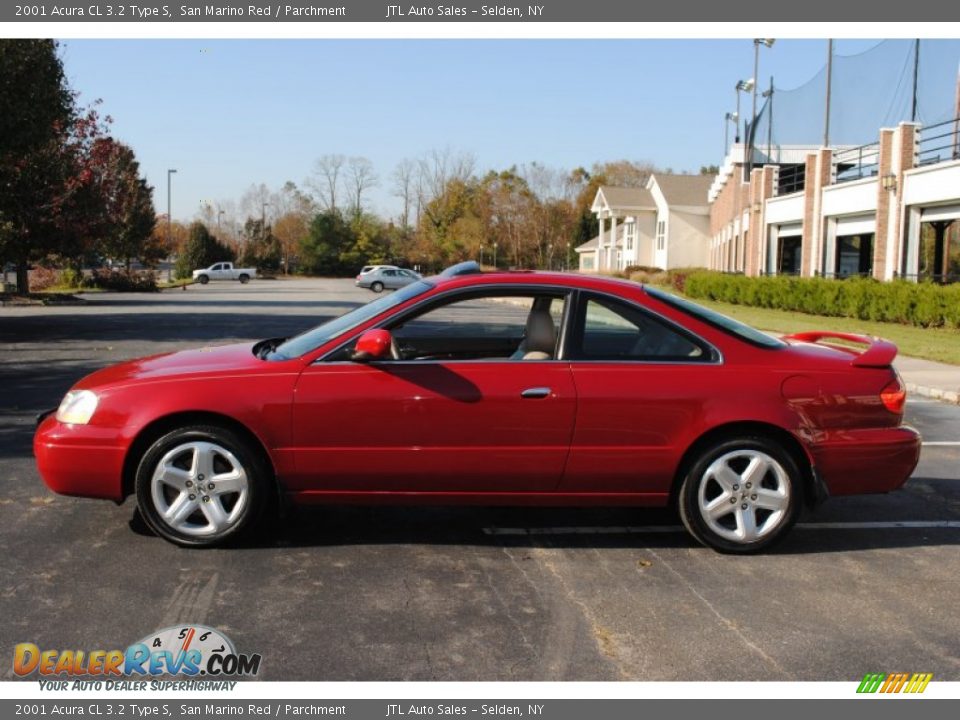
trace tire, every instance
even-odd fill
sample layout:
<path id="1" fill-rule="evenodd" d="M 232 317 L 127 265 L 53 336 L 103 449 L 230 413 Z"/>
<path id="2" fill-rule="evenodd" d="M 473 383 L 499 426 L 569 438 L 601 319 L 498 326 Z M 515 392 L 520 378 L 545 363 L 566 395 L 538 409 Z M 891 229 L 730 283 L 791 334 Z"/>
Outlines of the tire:
<path id="1" fill-rule="evenodd" d="M 380 293 L 384 290 L 384 285 L 381 281 L 377 281 L 372 283 L 370 287 L 371 290 L 376 293 Z"/>
<path id="2" fill-rule="evenodd" d="M 199 282 L 204 285 L 209 283 L 209 277 L 206 275 L 201 275 L 197 278 Z"/>
<path id="3" fill-rule="evenodd" d="M 248 283 L 250 279 L 249 275 L 245 274 L 241 274 L 238 279 L 241 284 L 246 284 Z"/>
<path id="4" fill-rule="evenodd" d="M 162 538 L 182 547 L 212 547 L 234 542 L 248 535 L 258 523 L 271 498 L 269 472 L 257 453 L 247 447 L 243 440 L 232 431 L 212 425 L 193 425 L 174 430 L 157 439 L 142 456 L 135 477 L 135 490 L 140 513 L 151 530 Z"/>
<path id="5" fill-rule="evenodd" d="M 699 542 L 720 552 L 734 554 L 756 553 L 766 549 L 782 539 L 798 519 L 802 504 L 804 476 L 791 454 L 778 443 L 764 436 L 743 436 L 719 441 L 708 447 L 695 458 L 684 479 L 678 497 L 679 514 L 688 532 Z"/>

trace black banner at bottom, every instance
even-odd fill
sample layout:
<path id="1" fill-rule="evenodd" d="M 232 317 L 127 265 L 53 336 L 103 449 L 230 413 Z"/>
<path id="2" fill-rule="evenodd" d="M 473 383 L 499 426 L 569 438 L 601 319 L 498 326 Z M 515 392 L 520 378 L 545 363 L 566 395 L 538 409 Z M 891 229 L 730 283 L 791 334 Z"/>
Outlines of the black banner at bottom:
<path id="1" fill-rule="evenodd" d="M 827 713 L 843 713 L 846 718 L 868 717 L 872 720 L 900 720 L 905 712 L 904 702 L 911 702 L 910 720 L 956 717 L 959 701 L 872 697 L 843 700 L 795 700 L 745 699 L 704 700 L 630 699 L 590 700 L 586 699 L 494 700 L 413 700 L 409 699 L 359 700 L 275 700 L 210 700 L 191 698 L 155 700 L 48 699 L 40 700 L 0 700 L 0 718 L 45 718 L 80 716 L 101 720 L 105 718 L 123 718 L 131 720 L 228 717 L 297 719 L 308 718 L 349 718 L 353 720 L 416 720 L 427 717 L 496 718 L 524 718 L 528 720 L 636 720 L 674 716 L 699 717 L 722 720 L 728 717 L 742 720 L 745 711 L 752 713 L 776 712 L 778 720 L 804 720 Z"/>

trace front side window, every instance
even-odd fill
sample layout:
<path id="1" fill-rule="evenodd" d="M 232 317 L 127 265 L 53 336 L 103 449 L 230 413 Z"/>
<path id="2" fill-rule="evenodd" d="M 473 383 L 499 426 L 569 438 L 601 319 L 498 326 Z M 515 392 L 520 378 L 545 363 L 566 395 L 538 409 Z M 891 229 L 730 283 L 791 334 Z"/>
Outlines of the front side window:
<path id="1" fill-rule="evenodd" d="M 584 360 L 607 361 L 709 361 L 713 358 L 705 343 L 657 318 L 639 307 L 608 298 L 589 297 L 581 306 L 578 320 L 577 347 L 574 351 L 575 358 Z"/>
<path id="2" fill-rule="evenodd" d="M 556 359 L 558 351 L 560 330 L 566 301 L 564 294 L 552 293 L 513 294 L 500 290 L 495 293 L 466 296 L 431 305 L 422 312 L 400 318 L 383 326 L 390 331 L 394 342 L 393 361 L 444 361 L 489 360 L 515 361 Z M 328 358 L 333 361 L 347 360 L 352 356 L 353 343 Z"/>
<path id="3" fill-rule="evenodd" d="M 384 295 L 341 316 L 313 328 L 282 343 L 273 350 L 267 358 L 271 360 L 286 360 L 301 356 L 359 326 L 382 313 L 432 289 L 434 285 L 426 281 L 420 281 L 408 285 L 395 292 Z"/>

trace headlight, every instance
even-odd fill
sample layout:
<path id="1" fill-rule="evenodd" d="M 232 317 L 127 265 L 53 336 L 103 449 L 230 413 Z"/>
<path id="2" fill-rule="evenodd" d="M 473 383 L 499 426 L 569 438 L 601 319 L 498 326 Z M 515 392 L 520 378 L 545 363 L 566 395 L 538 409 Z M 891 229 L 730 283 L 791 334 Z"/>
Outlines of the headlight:
<path id="1" fill-rule="evenodd" d="M 56 414 L 56 419 L 62 423 L 83 425 L 88 423 L 97 407 L 98 399 L 96 394 L 88 390 L 80 390 L 68 392 L 61 403 Z"/>

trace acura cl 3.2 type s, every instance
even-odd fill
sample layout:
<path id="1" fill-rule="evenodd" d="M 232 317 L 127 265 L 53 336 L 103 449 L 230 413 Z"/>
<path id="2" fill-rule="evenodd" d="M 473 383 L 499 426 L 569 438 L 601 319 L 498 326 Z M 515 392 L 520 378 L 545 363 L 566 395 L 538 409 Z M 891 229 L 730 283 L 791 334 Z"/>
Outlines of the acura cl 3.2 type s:
<path id="1" fill-rule="evenodd" d="M 919 460 L 920 436 L 902 422 L 906 391 L 893 367 L 895 345 L 856 335 L 809 333 L 777 339 L 680 298 L 627 281 L 563 274 L 520 272 L 484 273 L 468 262 L 371 302 L 295 337 L 178 352 L 135 360 L 97 371 L 78 382 L 38 427 L 33 448 L 46 485 L 58 493 L 120 501 L 134 494 L 143 518 L 157 534 L 184 547 L 221 544 L 246 534 L 283 499 L 301 503 L 395 503 L 674 506 L 693 538 L 722 552 L 755 552 L 786 534 L 803 508 L 835 495 L 887 492 L 901 487 Z"/>

